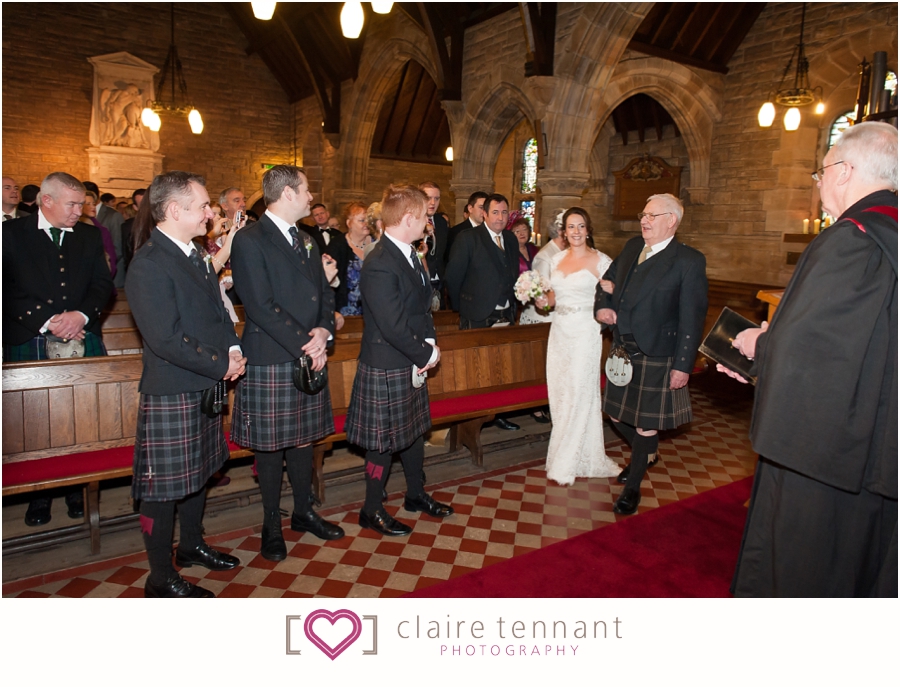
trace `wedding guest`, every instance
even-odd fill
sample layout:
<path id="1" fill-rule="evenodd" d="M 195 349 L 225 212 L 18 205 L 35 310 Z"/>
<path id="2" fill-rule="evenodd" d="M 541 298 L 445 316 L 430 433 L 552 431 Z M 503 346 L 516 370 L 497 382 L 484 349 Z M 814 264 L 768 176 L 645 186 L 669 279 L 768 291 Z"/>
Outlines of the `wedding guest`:
<path id="1" fill-rule="evenodd" d="M 523 216 L 517 216 L 509 224 L 508 229 L 515 235 L 518 242 L 519 256 L 519 274 L 532 269 L 532 263 L 539 250 L 534 244 L 530 242 L 531 232 L 531 228 L 527 219 Z"/>
<path id="2" fill-rule="evenodd" d="M 369 205 L 366 212 L 366 220 L 372 240 L 366 247 L 364 251 L 364 257 L 365 259 L 380 239 L 383 233 L 382 208 L 381 203 L 376 201 Z"/>
<path id="3" fill-rule="evenodd" d="M 345 287 L 341 295 L 344 301 L 337 303 L 337 310 L 344 316 L 363 314 L 360 287 L 360 278 L 366 247 L 373 241 L 366 218 L 367 208 L 359 202 L 353 202 L 348 205 L 343 214 L 343 219 L 346 229 L 346 233 L 343 238 L 349 248 L 347 252 L 343 253 L 344 258 L 343 262 L 338 262 L 338 275 Z"/>
<path id="4" fill-rule="evenodd" d="M 82 222 L 92 224 L 100 231 L 108 266 L 110 270 L 111 277 L 115 280 L 117 272 L 117 263 L 115 246 L 112 237 L 108 228 L 103 225 L 97 220 L 96 215 L 98 199 L 96 194 L 88 189 L 85 193 L 85 199 L 81 216 L 78 221 Z"/>

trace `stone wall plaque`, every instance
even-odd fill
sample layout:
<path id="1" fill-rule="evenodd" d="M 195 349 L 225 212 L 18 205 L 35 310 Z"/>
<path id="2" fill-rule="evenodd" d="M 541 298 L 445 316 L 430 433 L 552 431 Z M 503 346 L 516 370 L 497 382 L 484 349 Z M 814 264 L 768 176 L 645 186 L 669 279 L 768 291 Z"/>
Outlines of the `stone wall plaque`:
<path id="1" fill-rule="evenodd" d="M 613 220 L 637 220 L 637 214 L 643 211 L 648 197 L 655 194 L 669 193 L 679 198 L 681 168 L 668 165 L 663 159 L 646 154 L 629 162 L 622 170 L 615 172 L 615 198 L 613 212 Z"/>

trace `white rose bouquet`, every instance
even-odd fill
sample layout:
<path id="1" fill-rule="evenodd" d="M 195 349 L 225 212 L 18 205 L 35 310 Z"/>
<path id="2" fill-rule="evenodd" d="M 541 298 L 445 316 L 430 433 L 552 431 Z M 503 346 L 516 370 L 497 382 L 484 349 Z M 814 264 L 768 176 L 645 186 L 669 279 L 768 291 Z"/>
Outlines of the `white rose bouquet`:
<path id="1" fill-rule="evenodd" d="M 515 285 L 515 293 L 517 300 L 524 304 L 544 294 L 550 290 L 550 282 L 535 270 L 530 270 L 522 273 L 518 278 Z"/>

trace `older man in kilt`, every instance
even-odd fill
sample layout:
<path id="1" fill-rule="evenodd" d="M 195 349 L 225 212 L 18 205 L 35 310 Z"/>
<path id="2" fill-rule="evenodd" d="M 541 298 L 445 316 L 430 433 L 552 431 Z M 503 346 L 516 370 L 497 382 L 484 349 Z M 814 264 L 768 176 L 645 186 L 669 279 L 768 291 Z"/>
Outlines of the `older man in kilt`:
<path id="1" fill-rule="evenodd" d="M 179 513 L 180 540 L 174 561 L 181 567 L 200 565 L 213 570 L 229 570 L 240 564 L 238 558 L 210 548 L 201 538 L 206 481 L 228 459 L 228 447 L 223 432 L 222 417 L 203 405 L 204 392 L 217 388 L 224 395 L 224 380 L 235 380 L 243 373 L 245 361 L 232 323 L 224 307 L 214 271 L 200 256 L 191 239 L 205 235 L 207 221 L 213 217 L 202 177 L 182 172 L 172 172 L 155 177 L 148 194 L 156 227 L 145 245 L 136 253 L 128 271 L 126 286 L 133 316 L 144 340 L 143 363 L 135 443 L 132 497 L 140 502 L 140 521 L 150 567 L 144 596 L 174 598 L 215 596 L 211 592 L 182 579 L 172 565 L 172 542 L 176 504 Z"/>
<path id="2" fill-rule="evenodd" d="M 632 459 L 617 479 L 626 486 L 613 508 L 616 513 L 630 515 L 636 511 L 640 501 L 640 485 L 647 469 L 658 461 L 658 431 L 676 428 L 692 419 L 688 382 L 699 346 L 708 303 L 708 288 L 705 257 L 698 251 L 676 241 L 674 237 L 683 216 L 683 205 L 671 193 L 651 196 L 640 216 L 642 236 L 631 239 L 610 266 L 597 287 L 594 308 L 598 322 L 613 328 L 615 344 L 624 346 L 631 359 L 633 374 L 631 381 L 623 386 L 607 384 L 604 410 L 632 447 Z"/>
<path id="3" fill-rule="evenodd" d="M 241 230 L 235 238 L 231 260 L 235 287 L 245 308 L 246 321 L 241 343 L 248 360 L 247 373 L 238 385 L 232 427 L 232 440 L 255 451 L 263 511 L 261 555 L 268 560 L 281 561 L 288 555 L 281 528 L 280 503 L 284 464 L 293 490 L 292 531 L 308 532 L 325 541 L 344 537 L 343 529 L 325 521 L 312 509 L 313 442 L 335 432 L 328 386 L 313 396 L 302 392 L 293 383 L 292 370 L 298 359 L 309 355 L 314 370 L 322 370 L 327 362 L 326 346 L 334 331 L 334 295 L 328 284 L 336 272 L 331 256 L 321 256 L 314 239 L 294 225 L 309 213 L 311 197 L 305 172 L 291 165 L 276 165 L 263 175 L 263 191 L 267 209 L 258 222 Z"/>
<path id="4" fill-rule="evenodd" d="M 432 291 L 428 275 L 412 244 L 422 239 L 427 223 L 425 194 L 412 186 L 390 186 L 382 198 L 382 217 L 385 227 L 384 236 L 365 260 L 360 281 L 365 326 L 346 424 L 347 440 L 366 449 L 366 499 L 359 516 L 359 525 L 388 536 L 409 535 L 413 529 L 390 516 L 382 506 L 383 492 L 390 470 L 393 455 L 399 452 L 408 487 L 403 507 L 410 512 L 421 511 L 438 518 L 449 517 L 454 509 L 435 500 L 424 491 L 424 435 L 431 426 L 428 394 L 423 373 L 435 366 L 440 359 L 431 312 Z"/>

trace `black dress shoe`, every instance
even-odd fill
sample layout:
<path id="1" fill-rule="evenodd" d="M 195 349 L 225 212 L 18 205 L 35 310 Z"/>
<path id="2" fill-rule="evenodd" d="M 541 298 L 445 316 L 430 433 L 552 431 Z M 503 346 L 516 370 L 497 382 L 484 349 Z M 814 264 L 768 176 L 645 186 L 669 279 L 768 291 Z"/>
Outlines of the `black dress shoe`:
<path id="1" fill-rule="evenodd" d="M 170 578 L 164 583 L 160 585 L 151 584 L 149 580 L 145 583 L 145 598 L 213 598 L 216 596 L 211 591 L 193 584 L 184 579 L 176 573 L 175 576 Z"/>
<path id="2" fill-rule="evenodd" d="M 630 515 L 636 512 L 641 499 L 641 495 L 639 490 L 626 487 L 614 506 L 613 512 L 624 515 Z"/>
<path id="3" fill-rule="evenodd" d="M 198 565 L 214 571 L 230 570 L 240 565 L 240 560 L 236 557 L 214 549 L 204 543 L 193 549 L 185 550 L 179 546 L 176 550 L 175 563 L 182 568 Z"/>
<path id="4" fill-rule="evenodd" d="M 67 512 L 69 518 L 76 519 L 80 519 L 84 517 L 84 507 L 83 494 L 80 490 L 75 492 L 70 493 L 65 496 L 65 502 L 67 506 Z"/>
<path id="5" fill-rule="evenodd" d="M 520 426 L 505 419 L 501 418 L 497 418 L 494 422 L 494 426 L 504 430 L 511 431 L 519 430 Z"/>
<path id="6" fill-rule="evenodd" d="M 453 514 L 454 510 L 451 506 L 443 504 L 434 500 L 431 496 L 426 493 L 422 497 L 416 498 L 411 498 L 407 496 L 404 501 L 404 509 L 409 512 L 415 512 L 420 511 L 436 518 L 445 518 Z"/>
<path id="7" fill-rule="evenodd" d="M 261 540 L 260 555 L 265 559 L 276 562 L 284 560 L 287 556 L 287 550 L 282 531 L 280 513 L 276 511 L 267 515 L 264 521 L 261 534 Z"/>
<path id="8" fill-rule="evenodd" d="M 336 540 L 342 538 L 345 534 L 344 530 L 338 526 L 329 523 L 320 517 L 315 511 L 310 509 L 304 513 L 300 513 L 294 512 L 291 517 L 291 529 L 300 532 L 308 532 L 321 539 L 326 540 Z"/>
<path id="9" fill-rule="evenodd" d="M 629 463 L 616 478 L 617 482 L 621 484 L 626 484 L 630 471 L 631 464 Z M 659 453 L 657 452 L 654 459 L 648 463 L 648 470 L 654 466 L 659 462 Z"/>
<path id="10" fill-rule="evenodd" d="M 550 417 L 543 412 L 539 411 L 531 415 L 532 419 L 541 424 L 546 424 L 551 422 Z"/>
<path id="11" fill-rule="evenodd" d="M 29 526 L 38 526 L 48 523 L 51 519 L 51 512 L 52 498 L 38 497 L 31 500 L 25 515 L 25 523 Z"/>
<path id="12" fill-rule="evenodd" d="M 385 511 L 380 509 L 370 516 L 364 511 L 360 511 L 359 518 L 359 525 L 364 528 L 371 529 L 383 535 L 390 536 L 403 536 L 411 534 L 412 528 L 396 520 Z"/>

